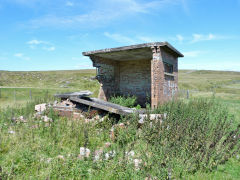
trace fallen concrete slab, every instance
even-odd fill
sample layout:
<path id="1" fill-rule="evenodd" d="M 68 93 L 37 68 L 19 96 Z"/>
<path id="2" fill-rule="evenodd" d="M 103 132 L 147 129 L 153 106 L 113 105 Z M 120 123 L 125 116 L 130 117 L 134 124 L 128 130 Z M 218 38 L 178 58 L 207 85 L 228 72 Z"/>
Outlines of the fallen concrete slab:
<path id="1" fill-rule="evenodd" d="M 101 100 L 97 98 L 90 98 L 86 97 L 82 98 L 74 97 L 70 97 L 69 100 L 92 107 L 96 108 L 113 113 L 121 115 L 128 115 L 134 113 L 143 113 L 143 110 L 138 110 L 131 108 L 129 108 L 112 103 L 102 100 Z"/>
<path id="2" fill-rule="evenodd" d="M 69 99 L 71 97 L 85 97 L 89 96 L 93 94 L 91 91 L 85 90 L 87 91 L 72 92 L 60 94 L 56 94 L 55 96 L 60 98 L 63 99 Z"/>

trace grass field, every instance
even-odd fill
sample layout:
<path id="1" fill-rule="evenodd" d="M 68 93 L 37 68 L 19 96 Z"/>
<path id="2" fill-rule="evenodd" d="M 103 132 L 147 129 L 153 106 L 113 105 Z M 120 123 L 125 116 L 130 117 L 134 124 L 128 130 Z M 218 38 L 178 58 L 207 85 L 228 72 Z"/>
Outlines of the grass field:
<path id="1" fill-rule="evenodd" d="M 80 147 L 87 143 L 93 149 L 103 146 L 104 142 L 110 141 L 107 127 L 100 132 L 91 125 L 85 125 L 80 122 L 70 122 L 65 119 L 57 119 L 52 113 L 51 117 L 57 121 L 49 129 L 41 125 L 37 131 L 28 127 L 34 126 L 35 120 L 31 118 L 33 111 L 33 104 L 28 104 L 28 108 L 22 108 L 28 102 L 36 103 L 35 99 L 40 99 L 39 102 L 44 102 L 44 97 L 48 99 L 54 94 L 61 92 L 88 90 L 94 92 L 93 96 L 97 97 L 99 85 L 97 81 L 92 79 L 95 75 L 95 70 L 81 70 L 77 71 L 58 71 L 36 72 L 16 72 L 0 71 L 0 107 L 1 111 L 0 130 L 0 167 L 3 167 L 5 173 L 4 177 L 8 177 L 7 171 L 11 175 L 10 178 L 25 179 L 45 179 L 50 176 L 53 179 L 63 178 L 90 179 L 104 179 L 108 176 L 113 178 L 116 177 L 127 178 L 121 173 L 126 172 L 130 179 L 142 177 L 141 173 L 132 172 L 132 169 L 121 165 L 124 169 L 113 169 L 118 168 L 117 163 L 111 161 L 95 164 L 91 161 L 79 161 L 75 159 Z M 180 70 L 179 75 L 179 88 L 182 92 L 181 97 L 188 101 L 184 90 L 189 90 L 191 99 L 202 97 L 211 99 L 213 97 L 227 108 L 230 115 L 234 115 L 234 120 L 236 123 L 240 122 L 240 72 L 208 71 Z M 240 179 L 240 160 L 236 158 L 232 158 L 224 164 L 220 165 L 214 170 L 210 172 L 200 171 L 194 174 L 185 175 L 183 179 Z M 9 118 L 12 114 L 28 116 L 30 121 L 28 125 L 15 125 L 9 122 Z M 146 148 L 146 144 L 139 139 L 136 139 L 136 151 Z M 17 133 L 15 135 L 8 134 L 9 128 Z M 65 161 L 55 157 L 59 155 L 64 155 Z M 87 142 L 84 133 L 87 129 L 89 136 Z M 50 163 L 46 163 L 49 158 L 53 159 Z M 119 171 L 119 176 L 112 176 Z M 127 146 L 127 150 L 131 151 L 131 147 Z M 95 173 L 96 177 L 90 175 Z M 88 171 L 92 168 L 92 173 Z M 131 135 L 130 131 L 130 137 L 136 137 Z M 43 160 L 44 163 L 38 163 Z"/>
<path id="2" fill-rule="evenodd" d="M 30 72 L 16 72 L 0 71 L 0 107 L 4 107 L 16 105 L 23 104 L 31 99 L 42 97 L 46 92 L 50 95 L 55 95 L 53 94 L 64 92 L 68 92 L 84 90 L 89 90 L 93 92 L 93 96 L 97 97 L 99 86 L 98 82 L 92 79 L 95 75 L 95 70 L 81 70 L 79 71 L 52 71 Z"/>

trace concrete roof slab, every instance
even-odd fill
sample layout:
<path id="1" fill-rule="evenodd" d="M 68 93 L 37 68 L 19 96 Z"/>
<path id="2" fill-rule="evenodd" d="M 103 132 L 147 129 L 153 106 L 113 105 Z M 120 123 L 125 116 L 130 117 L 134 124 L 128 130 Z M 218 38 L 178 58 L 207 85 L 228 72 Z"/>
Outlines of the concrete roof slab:
<path id="1" fill-rule="evenodd" d="M 85 52 L 81 53 L 85 56 L 89 56 L 93 55 L 97 57 L 100 57 L 115 60 L 120 61 L 135 60 L 152 59 L 152 52 L 151 47 L 158 46 L 160 46 L 166 48 L 178 57 L 183 57 L 183 54 L 182 54 L 167 42 L 156 42 L 152 43 L 148 43 L 135 45 L 119 47 L 115 48 L 111 48 L 99 50 Z"/>

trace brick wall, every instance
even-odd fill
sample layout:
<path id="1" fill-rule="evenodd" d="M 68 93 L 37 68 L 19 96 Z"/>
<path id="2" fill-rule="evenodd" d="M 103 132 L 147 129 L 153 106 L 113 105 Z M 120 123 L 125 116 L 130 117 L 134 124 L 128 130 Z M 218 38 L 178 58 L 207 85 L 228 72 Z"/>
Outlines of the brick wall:
<path id="1" fill-rule="evenodd" d="M 178 77 L 178 62 L 177 57 L 174 56 L 174 55 L 167 51 L 162 47 L 152 47 L 153 54 L 153 58 L 151 62 L 151 93 L 152 91 L 151 98 L 151 106 L 152 108 L 156 108 L 159 104 L 162 104 L 167 101 L 171 100 L 176 97 L 177 89 L 178 89 L 177 85 Z M 164 66 L 164 62 L 166 62 L 173 65 L 173 73 L 171 73 L 175 76 L 165 75 L 166 70 Z"/>
<path id="2" fill-rule="evenodd" d="M 163 61 L 165 61 L 172 64 L 173 66 L 173 76 L 164 75 L 163 90 L 163 101 L 165 102 L 169 100 L 171 100 L 176 97 L 177 92 L 178 88 L 178 58 L 176 57 L 172 54 L 163 49 L 162 48 L 162 53 Z"/>
<path id="3" fill-rule="evenodd" d="M 142 105 L 143 107 L 148 101 L 150 104 L 151 96 L 151 61 L 149 60 L 140 60 L 138 61 L 123 61 L 119 63 L 119 86 L 120 94 L 125 96 L 130 95 L 135 95 L 138 99 L 138 104 Z"/>

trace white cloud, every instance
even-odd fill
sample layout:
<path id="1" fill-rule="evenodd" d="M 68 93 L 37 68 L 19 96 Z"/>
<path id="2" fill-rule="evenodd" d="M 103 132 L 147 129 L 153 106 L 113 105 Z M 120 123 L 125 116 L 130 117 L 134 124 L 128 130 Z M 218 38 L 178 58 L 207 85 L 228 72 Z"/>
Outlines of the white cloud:
<path id="1" fill-rule="evenodd" d="M 43 47 L 44 50 L 50 51 L 54 51 L 56 48 L 53 46 L 49 47 Z"/>
<path id="2" fill-rule="evenodd" d="M 208 41 L 219 40 L 236 38 L 238 37 L 230 36 L 225 36 L 213 34 L 210 33 L 205 35 L 206 34 L 194 34 L 189 36 L 185 36 L 178 34 L 176 36 L 168 37 L 163 38 L 155 36 L 142 36 L 144 35 L 129 36 L 123 35 L 119 33 L 113 33 L 105 32 L 104 35 L 109 38 L 115 41 L 120 43 L 131 44 L 144 43 L 148 42 L 175 41 L 181 43 L 185 42 L 186 43 L 195 43 L 204 41 Z M 198 54 L 202 52 L 199 51 L 194 51 L 190 52 L 185 53 L 189 56 L 194 57 Z"/>
<path id="3" fill-rule="evenodd" d="M 157 40 L 155 38 L 144 36 L 139 36 L 136 38 L 143 42 L 148 42 L 146 43 L 150 42 L 154 42 Z"/>
<path id="4" fill-rule="evenodd" d="M 105 32 L 104 35 L 109 38 L 119 43 L 126 44 L 131 44 L 146 43 L 157 42 L 166 41 L 170 38 L 165 38 L 165 39 L 158 36 L 148 36 L 140 35 L 132 36 L 128 35 L 130 36 L 123 35 L 119 33 L 113 33 Z"/>
<path id="5" fill-rule="evenodd" d="M 31 49 L 41 48 L 42 49 L 48 51 L 54 51 L 56 49 L 54 45 L 51 43 L 46 41 L 42 41 L 35 39 L 28 41 L 27 43 Z"/>
<path id="6" fill-rule="evenodd" d="M 178 41 L 180 43 L 185 42 L 192 43 L 196 43 L 204 41 L 222 40 L 227 39 L 231 39 L 236 38 L 238 37 L 231 36 L 227 36 L 216 34 L 208 33 L 210 34 L 200 34 L 197 33 L 193 34 L 189 36 L 183 36 L 179 34 L 178 34 L 174 37 L 166 38 L 174 41 Z"/>
<path id="7" fill-rule="evenodd" d="M 184 37 L 183 36 L 178 34 L 179 35 L 176 35 L 177 40 L 181 43 L 184 39 Z"/>
<path id="8" fill-rule="evenodd" d="M 202 34 L 193 34 L 192 37 L 193 35 L 193 40 L 190 42 L 194 43 L 202 41 L 208 41 L 217 39 L 220 37 L 217 37 L 217 36 L 210 33 L 211 34 L 206 35 Z"/>
<path id="9" fill-rule="evenodd" d="M 182 4 L 182 0 L 155 0 L 144 2 L 140 2 L 136 0 L 95 0 L 94 3 L 88 3 L 89 8 L 86 13 L 76 13 L 82 11 L 75 11 L 75 13 L 71 14 L 66 15 L 65 13 L 45 14 L 47 15 L 34 19 L 30 20 L 29 26 L 32 28 L 48 27 L 50 26 L 55 28 L 62 27 L 66 28 L 69 27 L 78 27 L 84 25 L 84 27 L 93 27 L 104 26 L 108 23 L 114 20 L 118 19 L 122 17 L 127 17 L 138 14 L 143 13 L 152 13 L 159 10 L 165 11 L 170 6 L 177 6 Z M 72 1 L 67 1 L 67 5 L 71 5 Z"/>
<path id="10" fill-rule="evenodd" d="M 105 32 L 104 35 L 109 38 L 117 42 L 125 44 L 129 44 L 146 43 L 162 41 L 166 41 L 166 39 L 163 40 L 162 38 L 155 36 L 157 37 L 151 36 L 138 35 L 136 36 L 129 36 L 123 35 L 119 33 L 113 33 Z"/>
<path id="11" fill-rule="evenodd" d="M 113 34 L 106 32 L 105 31 L 104 35 L 109 38 L 112 39 L 117 42 L 122 43 L 130 44 L 134 44 L 138 43 L 137 41 L 132 38 L 130 38 L 126 36 L 120 35 L 122 34 L 116 34 L 118 33 Z"/>
<path id="12" fill-rule="evenodd" d="M 74 6 L 74 3 L 70 1 L 67 1 L 66 4 L 66 6 Z"/>
<path id="13" fill-rule="evenodd" d="M 24 56 L 23 55 L 22 53 L 18 53 L 13 56 L 18 57 L 20 58 Z"/>
<path id="14" fill-rule="evenodd" d="M 27 44 L 34 45 L 42 44 L 46 44 L 46 42 L 37 40 L 35 39 L 32 40 L 27 42 Z"/>
<path id="15" fill-rule="evenodd" d="M 26 56 L 22 53 L 18 53 L 14 54 L 15 57 L 23 60 L 30 60 L 30 58 Z"/>
<path id="16" fill-rule="evenodd" d="M 188 6 L 187 0 L 181 0 L 182 7 L 184 12 L 186 13 L 184 14 L 190 15 L 190 10 Z"/>

